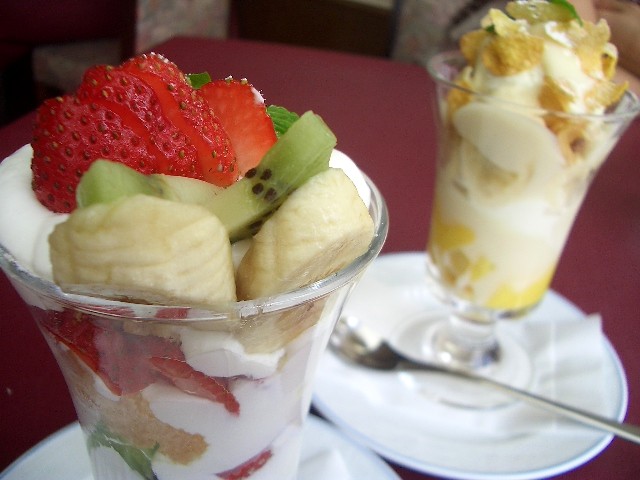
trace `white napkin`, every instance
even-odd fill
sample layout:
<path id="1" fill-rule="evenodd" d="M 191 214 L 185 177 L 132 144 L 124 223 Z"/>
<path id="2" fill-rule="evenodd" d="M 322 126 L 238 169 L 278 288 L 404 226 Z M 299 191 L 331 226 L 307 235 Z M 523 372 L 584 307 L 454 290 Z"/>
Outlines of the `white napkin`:
<path id="1" fill-rule="evenodd" d="M 584 319 L 561 321 L 546 320 L 534 322 L 506 323 L 499 324 L 498 331 L 502 336 L 507 335 L 519 343 L 532 357 L 531 382 L 518 386 L 536 393 L 592 412 L 601 413 L 606 411 L 603 365 L 604 347 L 600 316 L 593 315 Z M 574 422 L 521 402 L 511 400 L 502 394 L 488 394 L 488 387 L 471 384 L 462 380 L 430 374 L 410 374 L 401 374 L 402 382 L 423 395 L 425 402 L 412 401 L 404 405 L 394 414 L 411 417 L 422 417 L 432 432 L 436 429 L 446 432 L 456 431 L 456 437 L 463 431 L 469 435 L 493 436 L 506 438 L 554 428 L 563 433 L 572 433 L 584 427 Z M 431 401 L 427 396 L 440 388 L 467 390 L 469 394 L 489 395 L 503 404 L 492 408 L 478 409 L 450 406 L 438 401 Z M 428 401 L 429 414 L 425 416 L 424 409 Z"/>
<path id="2" fill-rule="evenodd" d="M 302 460 L 298 474 L 298 480 L 353 480 L 341 454 L 335 449 L 328 448 L 308 457 Z"/>
<path id="3" fill-rule="evenodd" d="M 332 390 L 341 392 L 341 415 L 345 418 L 360 418 L 363 411 L 376 411 L 377 424 L 386 431 L 379 432 L 383 439 L 392 437 L 397 424 L 399 438 L 403 435 L 402 429 L 411 424 L 411 430 L 428 432 L 432 436 L 473 439 L 510 438 L 553 428 L 560 434 L 572 434 L 579 430 L 584 432 L 586 427 L 520 402 L 515 402 L 489 409 L 460 408 L 444 404 L 429 397 L 429 381 L 457 382 L 457 388 L 482 388 L 484 392 L 489 387 L 469 387 L 469 383 L 434 374 L 397 373 L 379 372 L 348 366 L 332 355 L 323 365 L 322 377 L 331 376 Z M 605 349 L 599 314 L 585 318 L 537 320 L 533 322 L 499 322 L 499 334 L 510 336 L 524 346 L 533 356 L 534 371 L 532 381 L 526 388 L 534 392 L 580 408 L 602 414 L 607 414 L 608 403 L 606 397 L 603 364 Z M 376 424 L 367 425 L 369 435 L 375 437 Z"/>

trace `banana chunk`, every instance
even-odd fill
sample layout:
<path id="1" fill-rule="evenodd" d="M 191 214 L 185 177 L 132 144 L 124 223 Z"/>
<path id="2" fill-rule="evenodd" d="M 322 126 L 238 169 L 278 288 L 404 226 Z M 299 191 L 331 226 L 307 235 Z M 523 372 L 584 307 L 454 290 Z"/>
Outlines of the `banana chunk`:
<path id="1" fill-rule="evenodd" d="M 235 300 L 235 285 L 230 243 L 225 228 L 217 218 L 201 206 L 184 204 L 140 194 L 109 203 L 97 204 L 74 211 L 66 222 L 59 224 L 49 237 L 54 280 L 64 289 L 69 291 L 151 303 L 206 305 Z"/>
<path id="2" fill-rule="evenodd" d="M 353 183 L 341 169 L 331 168 L 312 177 L 290 196 L 286 202 L 265 222 L 261 229 L 254 237 L 251 245 L 239 266 L 236 275 L 237 297 L 246 300 L 293 290 L 323 278 L 343 268 L 365 252 L 373 236 L 373 222 Z"/>

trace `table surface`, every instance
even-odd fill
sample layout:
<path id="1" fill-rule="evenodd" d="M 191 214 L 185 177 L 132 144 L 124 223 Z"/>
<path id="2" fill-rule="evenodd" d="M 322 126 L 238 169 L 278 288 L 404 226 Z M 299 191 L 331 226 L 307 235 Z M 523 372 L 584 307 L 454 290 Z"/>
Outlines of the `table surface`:
<path id="1" fill-rule="evenodd" d="M 426 240 L 435 158 L 435 132 L 431 106 L 433 85 L 425 71 L 418 67 L 377 58 L 279 45 L 233 40 L 226 41 L 177 37 L 157 47 L 155 51 L 165 54 L 186 72 L 209 71 L 213 77 L 248 78 L 264 95 L 268 104 L 279 104 L 298 112 L 313 110 L 323 116 L 339 138 L 338 148 L 351 156 L 379 187 L 386 199 L 390 213 L 390 232 L 383 252 L 422 250 Z M 613 152 L 595 180 L 577 220 L 552 287 L 586 312 L 600 312 L 604 320 L 603 328 L 625 367 L 629 386 L 629 406 L 626 421 L 640 425 L 640 341 L 635 333 L 640 303 L 640 166 L 634 164 L 640 152 L 640 122 L 636 121 Z M 4 276 L 0 274 L 0 471 L 31 446 L 74 420 L 75 414 L 62 377 L 48 348 L 23 304 Z M 563 475 L 568 479 L 640 479 L 640 446 L 615 438 L 602 453 L 586 464 Z M 0 159 L 29 141 L 33 117 L 32 113 L 0 130 Z M 403 480 L 434 478 L 393 465 Z"/>

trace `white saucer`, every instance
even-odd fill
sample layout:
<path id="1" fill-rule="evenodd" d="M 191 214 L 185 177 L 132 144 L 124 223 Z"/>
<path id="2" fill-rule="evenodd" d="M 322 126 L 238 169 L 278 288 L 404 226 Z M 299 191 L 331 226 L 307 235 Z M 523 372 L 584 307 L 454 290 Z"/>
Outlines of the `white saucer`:
<path id="1" fill-rule="evenodd" d="M 79 425 L 75 422 L 53 434 L 25 453 L 0 474 L 0 478 L 4 480 L 93 480 L 83 435 Z M 310 414 L 305 425 L 301 461 L 303 465 L 306 460 L 320 454 L 328 448 L 339 453 L 352 479 L 383 480 L 400 480 L 399 476 L 383 461 L 375 454 L 344 437 L 337 429 Z M 302 473 L 298 480 L 327 480 Z"/>
<path id="2" fill-rule="evenodd" d="M 593 458 L 609 444 L 614 436 L 562 421 L 546 424 L 537 431 L 513 435 L 485 435 L 479 428 L 471 435 L 451 429 L 433 431 L 423 426 L 436 423 L 446 426 L 454 420 L 450 417 L 434 418 L 432 411 L 441 412 L 428 399 L 408 389 L 401 373 L 378 372 L 347 364 L 328 351 L 322 358 L 317 378 L 313 402 L 318 411 L 352 438 L 390 460 L 423 473 L 450 478 L 476 480 L 493 479 L 532 479 L 557 475 L 575 468 Z M 407 318 L 414 317 L 426 308 L 434 308 L 435 301 L 427 292 L 424 277 L 424 253 L 420 252 L 381 255 L 368 269 L 345 306 L 344 315 L 358 317 L 362 322 L 370 318 L 382 335 L 392 336 L 394 325 Z M 609 341 L 605 338 L 602 365 L 604 392 L 600 414 L 622 421 L 626 411 L 628 394 L 625 374 L 619 359 Z M 527 318 L 526 322 L 541 322 L 545 319 L 582 319 L 585 315 L 578 308 L 554 292 L 549 292 L 539 307 Z M 469 415 L 453 409 L 451 415 Z"/>

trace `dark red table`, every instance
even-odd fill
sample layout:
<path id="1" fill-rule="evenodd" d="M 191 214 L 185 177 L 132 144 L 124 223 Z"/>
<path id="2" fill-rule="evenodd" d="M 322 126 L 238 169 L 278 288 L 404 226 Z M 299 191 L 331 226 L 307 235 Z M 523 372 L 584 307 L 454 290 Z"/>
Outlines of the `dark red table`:
<path id="1" fill-rule="evenodd" d="M 262 91 L 268 103 L 280 104 L 299 112 L 311 109 L 322 115 L 338 136 L 340 149 L 350 155 L 377 184 L 387 199 L 392 224 L 384 252 L 422 250 L 426 239 L 435 157 L 435 133 L 431 110 L 432 83 L 425 72 L 418 67 L 379 59 L 278 45 L 236 41 L 177 38 L 155 48 L 188 72 L 209 71 L 214 77 L 246 77 Z M 595 181 L 571 235 L 553 285 L 556 290 L 587 312 L 601 312 L 604 319 L 604 330 L 619 355 L 626 370 L 629 386 L 628 421 L 640 424 L 640 335 L 636 332 L 640 327 L 640 166 L 640 122 L 636 121 L 613 153 Z M 75 414 L 62 377 L 49 350 L 22 303 L 4 276 L 0 274 L 0 470 L 37 442 L 74 420 Z M 598 457 L 562 477 L 569 479 L 640 479 L 640 446 L 616 439 Z M 33 116 L 29 115 L 0 130 L 0 159 L 29 141 Z M 403 480 L 417 480 L 432 478 L 396 466 Z"/>

